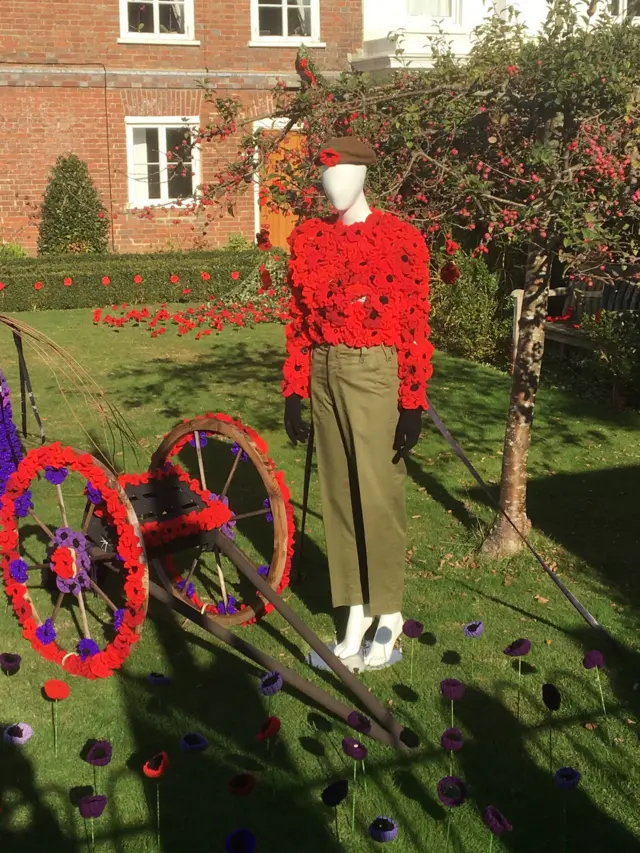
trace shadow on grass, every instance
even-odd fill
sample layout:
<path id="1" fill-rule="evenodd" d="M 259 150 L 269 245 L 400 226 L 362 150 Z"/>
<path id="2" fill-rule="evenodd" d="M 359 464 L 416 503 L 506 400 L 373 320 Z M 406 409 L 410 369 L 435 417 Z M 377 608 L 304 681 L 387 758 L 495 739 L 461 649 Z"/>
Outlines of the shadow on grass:
<path id="1" fill-rule="evenodd" d="M 67 788 L 62 786 L 44 791 L 37 785 L 35 771 L 31 761 L 21 747 L 6 744 L 0 739 L 0 802 L 2 806 L 0 837 L 4 842 L 2 848 L 13 853 L 31 853 L 38 850 L 50 850 L 56 853 L 77 853 L 77 844 L 63 831 L 62 827 L 74 823 L 70 813 L 73 809 Z M 45 796 L 55 796 L 57 803 L 55 812 L 45 800 Z M 28 822 L 24 820 L 24 809 L 26 803 L 30 811 Z M 4 730 L 6 723 L 0 721 L 0 729 Z M 66 810 L 67 814 L 60 814 L 61 808 Z M 14 827 L 14 811 L 17 819 Z"/>

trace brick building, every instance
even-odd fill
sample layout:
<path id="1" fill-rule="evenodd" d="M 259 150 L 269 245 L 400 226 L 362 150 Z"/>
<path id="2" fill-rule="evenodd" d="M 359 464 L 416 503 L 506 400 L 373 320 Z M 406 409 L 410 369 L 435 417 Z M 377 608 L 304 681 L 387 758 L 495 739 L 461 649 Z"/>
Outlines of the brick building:
<path id="1" fill-rule="evenodd" d="M 305 43 L 324 72 L 339 72 L 349 67 L 349 58 L 362 44 L 362 0 L 175 0 L 96 0 L 89 5 L 79 0 L 2 0 L 3 24 L 0 33 L 0 115 L 2 119 L 2 168 L 0 172 L 0 240 L 17 242 L 34 253 L 38 230 L 29 214 L 41 201 L 50 170 L 59 154 L 74 153 L 85 160 L 112 218 L 112 246 L 115 251 L 149 251 L 193 244 L 192 218 L 178 217 L 170 201 L 206 181 L 224 153 L 216 143 L 205 145 L 194 161 L 194 177 L 168 179 L 166 152 L 183 137 L 185 124 L 205 125 L 213 111 L 199 84 L 205 79 L 218 96 L 240 95 L 249 118 L 265 119 L 270 113 L 270 93 L 278 77 L 295 86 L 299 83 L 292 67 L 299 44 Z M 209 246 L 224 245 L 232 233 L 252 237 L 260 224 L 260 211 L 251 193 L 246 194 L 236 217 L 224 217 L 209 230 Z M 152 219 L 142 218 L 139 211 L 148 205 L 155 212 Z"/>

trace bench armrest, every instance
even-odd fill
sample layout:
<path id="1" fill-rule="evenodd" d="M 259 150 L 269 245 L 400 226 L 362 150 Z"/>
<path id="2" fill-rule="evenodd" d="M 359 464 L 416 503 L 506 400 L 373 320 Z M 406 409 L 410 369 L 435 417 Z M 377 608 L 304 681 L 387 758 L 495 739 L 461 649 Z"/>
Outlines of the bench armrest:
<path id="1" fill-rule="evenodd" d="M 565 295 L 569 292 L 569 288 L 565 287 L 559 287 L 561 288 L 549 289 L 548 294 L 550 296 L 554 296 Z M 524 296 L 524 289 L 514 289 L 510 294 L 510 296 L 516 298 Z"/>

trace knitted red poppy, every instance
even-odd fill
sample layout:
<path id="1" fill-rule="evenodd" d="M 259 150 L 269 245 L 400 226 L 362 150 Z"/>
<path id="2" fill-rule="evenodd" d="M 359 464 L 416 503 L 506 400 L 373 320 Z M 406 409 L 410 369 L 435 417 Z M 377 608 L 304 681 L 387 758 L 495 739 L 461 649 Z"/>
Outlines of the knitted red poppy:
<path id="1" fill-rule="evenodd" d="M 373 211 L 365 221 L 347 226 L 335 218 L 329 220 L 311 219 L 296 228 L 290 238 L 289 282 L 292 292 L 290 307 L 291 321 L 286 330 L 288 356 L 283 369 L 283 394 L 308 397 L 312 346 L 324 344 L 364 348 L 384 345 L 396 348 L 398 354 L 399 404 L 405 409 L 426 408 L 426 384 L 432 373 L 431 357 L 434 349 L 429 340 L 429 252 L 422 236 L 414 227 L 391 214 Z"/>

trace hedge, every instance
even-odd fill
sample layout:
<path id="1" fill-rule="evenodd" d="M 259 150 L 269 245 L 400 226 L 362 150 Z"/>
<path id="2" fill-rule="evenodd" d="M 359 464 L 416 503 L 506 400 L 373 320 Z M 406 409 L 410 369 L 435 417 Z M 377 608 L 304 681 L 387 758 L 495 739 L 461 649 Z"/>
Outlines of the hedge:
<path id="1" fill-rule="evenodd" d="M 220 249 L 206 252 L 105 255 L 65 255 L 34 258 L 0 258 L 0 311 L 11 312 L 38 310 L 104 307 L 125 302 L 130 304 L 203 301 L 212 297 L 223 297 L 252 283 L 259 287 L 259 267 L 268 259 L 267 254 L 257 249 L 241 250 Z"/>

